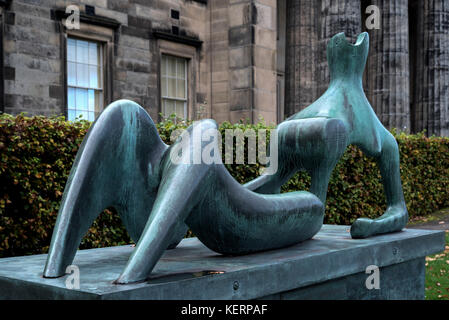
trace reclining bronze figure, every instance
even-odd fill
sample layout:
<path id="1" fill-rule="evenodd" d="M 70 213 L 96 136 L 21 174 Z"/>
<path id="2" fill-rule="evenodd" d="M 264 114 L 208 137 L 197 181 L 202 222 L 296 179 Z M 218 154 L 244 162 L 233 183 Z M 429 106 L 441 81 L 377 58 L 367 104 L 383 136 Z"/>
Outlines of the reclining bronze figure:
<path id="1" fill-rule="evenodd" d="M 399 173 L 399 154 L 395 139 L 378 120 L 363 92 L 361 79 L 368 52 L 368 34 L 362 33 L 354 45 L 348 43 L 343 33 L 331 38 L 327 51 L 331 78 L 329 89 L 312 105 L 278 125 L 278 171 L 272 175 L 264 175 L 242 186 L 229 173 L 222 163 L 209 163 L 192 164 L 188 161 L 179 163 L 171 161 L 170 152 L 180 143 L 181 138 L 169 147 L 162 142 L 152 120 L 146 111 L 135 103 L 127 100 L 119 100 L 108 106 L 92 125 L 78 152 L 65 188 L 44 271 L 44 277 L 58 277 L 64 275 L 67 266 L 71 264 L 82 237 L 99 214 L 107 207 L 115 207 L 136 246 L 123 272 L 115 283 L 122 284 L 146 280 L 165 250 L 176 246 L 185 234 L 188 226 L 203 244 L 219 253 L 237 255 L 289 246 L 311 238 L 319 231 L 323 223 L 327 187 L 331 172 L 349 144 L 359 145 L 368 155 L 376 158 L 381 170 L 388 207 L 386 212 L 378 219 L 357 219 L 350 229 L 354 238 L 401 230 L 408 219 Z M 308 170 L 312 179 L 311 190 L 279 194 L 280 186 L 299 170 Z M 206 146 L 203 140 L 198 148 L 194 148 L 192 139 L 187 152 L 180 156 L 192 158 Z M 218 128 L 214 120 L 203 120 L 199 123 L 201 132 Z M 192 126 L 187 129 L 187 135 L 193 131 Z"/>

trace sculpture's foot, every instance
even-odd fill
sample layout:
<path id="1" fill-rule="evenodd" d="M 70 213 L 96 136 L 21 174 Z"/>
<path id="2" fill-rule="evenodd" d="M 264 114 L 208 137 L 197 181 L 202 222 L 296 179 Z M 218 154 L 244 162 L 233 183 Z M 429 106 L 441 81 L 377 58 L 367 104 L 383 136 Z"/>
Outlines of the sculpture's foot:
<path id="1" fill-rule="evenodd" d="M 403 206 L 394 206 L 388 208 L 386 212 L 380 217 L 376 219 L 360 218 L 353 223 L 351 227 L 351 238 L 366 238 L 377 234 L 381 234 L 393 232 L 402 230 L 406 225 L 408 221 L 408 214 L 407 209 Z"/>

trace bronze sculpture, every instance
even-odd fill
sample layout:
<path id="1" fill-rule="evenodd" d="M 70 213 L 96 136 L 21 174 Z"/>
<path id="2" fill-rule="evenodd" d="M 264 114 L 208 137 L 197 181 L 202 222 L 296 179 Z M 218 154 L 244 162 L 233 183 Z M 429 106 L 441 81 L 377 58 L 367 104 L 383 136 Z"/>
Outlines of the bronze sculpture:
<path id="1" fill-rule="evenodd" d="M 166 248 L 175 246 L 185 234 L 187 225 L 204 244 L 214 251 L 226 254 L 243 254 L 289 246 L 313 237 L 322 227 L 324 215 L 324 205 L 330 174 L 347 146 L 352 143 L 361 147 L 363 151 L 377 159 L 382 173 L 388 206 L 386 213 L 376 220 L 358 219 L 351 228 L 352 237 L 366 237 L 374 234 L 402 230 L 408 218 L 399 175 L 399 156 L 396 142 L 376 117 L 363 92 L 361 79 L 368 51 L 368 34 L 362 33 L 354 46 L 348 43 L 343 33 L 334 36 L 328 46 L 328 59 L 331 77 L 329 89 L 314 104 L 278 125 L 279 167 L 275 175 L 264 175 L 243 186 L 236 182 L 221 163 L 172 163 L 169 153 L 180 143 L 180 139 L 169 147 L 162 142 L 153 122 L 144 109 L 131 101 L 119 100 L 107 107 L 93 124 L 79 150 L 66 185 L 44 272 L 44 277 L 58 277 L 64 275 L 66 266 L 72 262 L 82 237 L 99 213 L 106 207 L 113 206 L 117 209 L 130 235 L 138 243 L 123 272 L 116 282 L 121 284 L 144 280 L 148 277 Z M 297 171 L 302 169 L 309 171 L 312 178 L 311 192 L 302 191 L 279 194 L 280 186 Z M 206 145 L 200 141 L 200 149 L 195 149 L 191 140 L 187 151 L 182 157 L 195 157 Z M 214 120 L 202 120 L 200 128 L 202 132 L 218 128 Z M 194 128 L 190 127 L 185 133 L 190 134 Z"/>
<path id="2" fill-rule="evenodd" d="M 336 141 L 344 140 L 344 149 L 350 144 L 357 145 L 368 156 L 375 158 L 380 169 L 387 201 L 387 210 L 382 216 L 374 220 L 361 218 L 355 221 L 351 228 L 351 234 L 353 238 L 364 238 L 375 234 L 391 232 L 401 230 L 406 224 L 408 220 L 408 214 L 403 194 L 400 176 L 398 144 L 395 139 L 381 123 L 374 112 L 364 93 L 362 85 L 362 77 L 369 49 L 369 36 L 366 32 L 359 35 L 355 44 L 348 43 L 344 33 L 337 34 L 330 41 L 327 48 L 327 57 L 331 79 L 329 87 L 325 93 L 311 105 L 289 118 L 278 126 L 279 135 L 282 139 L 282 131 L 292 131 L 292 138 L 298 144 L 308 142 L 302 136 L 305 128 L 312 127 L 321 121 L 339 121 L 344 128 L 344 132 L 340 132 L 341 136 Z M 328 183 L 332 170 L 343 153 L 335 150 L 330 150 L 318 160 L 310 164 L 301 165 L 302 158 L 296 160 L 296 170 L 288 171 L 279 170 L 275 175 L 261 177 L 250 182 L 245 186 L 257 192 L 268 193 L 279 192 L 280 186 L 286 182 L 296 171 L 302 168 L 307 170 L 310 174 L 312 179 L 311 192 L 316 195 L 325 203 Z M 295 153 L 295 148 L 291 148 L 288 155 L 279 154 L 280 158 L 292 157 Z M 284 144 L 280 140 L 279 145 Z"/>

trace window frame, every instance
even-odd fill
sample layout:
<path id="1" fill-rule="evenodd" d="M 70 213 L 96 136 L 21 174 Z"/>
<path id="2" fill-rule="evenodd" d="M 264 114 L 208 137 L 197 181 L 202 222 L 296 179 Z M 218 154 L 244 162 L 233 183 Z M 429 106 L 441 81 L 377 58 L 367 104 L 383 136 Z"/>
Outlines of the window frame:
<path id="1" fill-rule="evenodd" d="M 100 108 L 99 113 L 105 108 L 105 69 L 105 51 L 104 49 L 105 43 L 100 41 L 83 38 L 76 36 L 68 35 L 66 39 L 66 50 L 68 46 L 68 39 L 80 40 L 92 43 L 96 43 L 99 47 L 98 49 L 100 58 L 100 60 L 97 66 L 100 68 L 99 76 L 101 77 L 101 86 L 97 88 L 90 87 L 90 86 L 86 87 L 77 85 L 69 85 L 68 80 L 68 72 L 67 68 L 68 64 L 68 52 L 66 51 L 65 62 L 66 74 L 67 76 L 65 86 L 66 86 L 66 90 L 65 94 L 67 98 L 65 106 L 66 112 L 66 119 L 68 119 L 68 113 L 69 109 L 68 104 L 68 89 L 71 88 L 77 89 L 77 88 L 97 91 L 101 91 L 101 100 L 99 108 Z M 98 115 L 96 109 L 94 112 L 94 121 Z M 90 66 L 89 62 L 86 64 Z M 83 118 L 85 120 L 89 120 L 87 119 Z"/>
<path id="2" fill-rule="evenodd" d="M 194 114 L 194 107 L 196 104 L 196 92 L 198 76 L 197 74 L 198 66 L 198 55 L 197 48 L 190 45 L 175 42 L 163 39 L 157 39 L 158 54 L 158 72 L 157 76 L 158 80 L 158 109 L 157 119 L 160 121 L 164 119 L 159 115 L 163 112 L 162 105 L 162 70 L 161 65 L 162 59 L 162 55 L 167 55 L 186 59 L 186 76 L 187 86 L 186 119 L 191 119 Z"/>
<path id="3" fill-rule="evenodd" d="M 161 56 L 161 71 L 160 75 L 161 83 L 161 112 L 165 117 L 164 108 L 164 100 L 169 100 L 177 102 L 181 101 L 184 102 L 184 109 L 183 111 L 184 115 L 184 119 L 188 119 L 188 111 L 189 91 L 189 87 L 188 70 L 189 60 L 186 58 L 164 53 Z M 166 73 L 165 78 L 175 79 L 176 87 L 177 88 L 177 80 L 184 80 L 184 91 L 185 98 L 171 97 L 167 95 L 163 97 L 162 90 L 162 80 L 163 78 L 162 71 L 163 56 L 172 57 L 176 59 L 182 59 L 184 62 L 184 79 L 181 79 L 177 77 L 170 77 Z M 177 60 L 175 60 L 176 75 L 178 74 L 177 70 L 178 66 Z M 168 80 L 167 85 L 166 92 L 168 95 Z M 166 66 L 166 72 L 168 69 L 168 63 Z M 176 106 L 175 111 L 176 113 Z M 168 60 L 165 61 L 168 62 Z"/>
<path id="4" fill-rule="evenodd" d="M 101 46 L 100 50 L 102 58 L 102 71 L 103 87 L 102 108 L 100 112 L 112 102 L 113 92 L 113 74 L 112 70 L 114 63 L 114 39 L 117 31 L 106 27 L 102 27 L 81 22 L 80 25 L 80 29 L 70 29 L 65 28 L 61 20 L 60 24 L 61 31 L 61 48 L 62 80 L 64 93 L 63 94 L 63 113 L 67 120 L 68 118 L 68 72 L 67 67 L 68 63 L 67 48 L 67 42 L 68 38 L 74 38 L 82 40 L 97 42 Z"/>

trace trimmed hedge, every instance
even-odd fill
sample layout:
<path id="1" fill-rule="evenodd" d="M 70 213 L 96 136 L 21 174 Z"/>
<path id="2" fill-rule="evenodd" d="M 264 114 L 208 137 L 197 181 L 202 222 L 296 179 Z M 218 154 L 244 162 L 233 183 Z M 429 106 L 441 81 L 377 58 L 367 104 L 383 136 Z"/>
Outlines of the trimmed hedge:
<path id="1" fill-rule="evenodd" d="M 66 180 L 77 151 L 91 123 L 87 121 L 67 122 L 61 117 L 48 118 L 40 116 L 30 117 L 1 114 L 0 122 L 0 257 L 41 253 L 47 252 Z M 397 134 L 393 132 L 400 146 L 401 158 L 401 173 L 405 197 L 410 216 L 422 216 L 449 205 L 449 138 L 433 137 L 428 138 L 423 133 L 415 135 Z M 357 218 L 362 216 L 374 218 L 380 215 L 385 209 L 385 203 L 379 170 L 373 161 L 365 157 L 357 147 L 350 146 L 334 171 L 329 186 L 325 223 L 350 224 Z M 111 208 L 102 212 L 81 242 L 81 248 L 90 248 L 126 244 L 132 242 L 115 211 Z M 259 175 L 260 165 L 226 165 L 232 175 L 241 183 L 247 182 Z M 311 180 L 305 172 L 299 172 L 281 189 L 284 192 L 308 189 Z M 166 143 L 170 143 L 170 135 L 173 130 L 186 127 L 190 124 L 183 121 L 175 123 L 170 119 L 157 124 L 160 135 Z M 255 125 L 239 123 L 234 125 L 226 122 L 220 126 L 221 134 L 226 129 L 270 129 L 261 123 Z"/>

